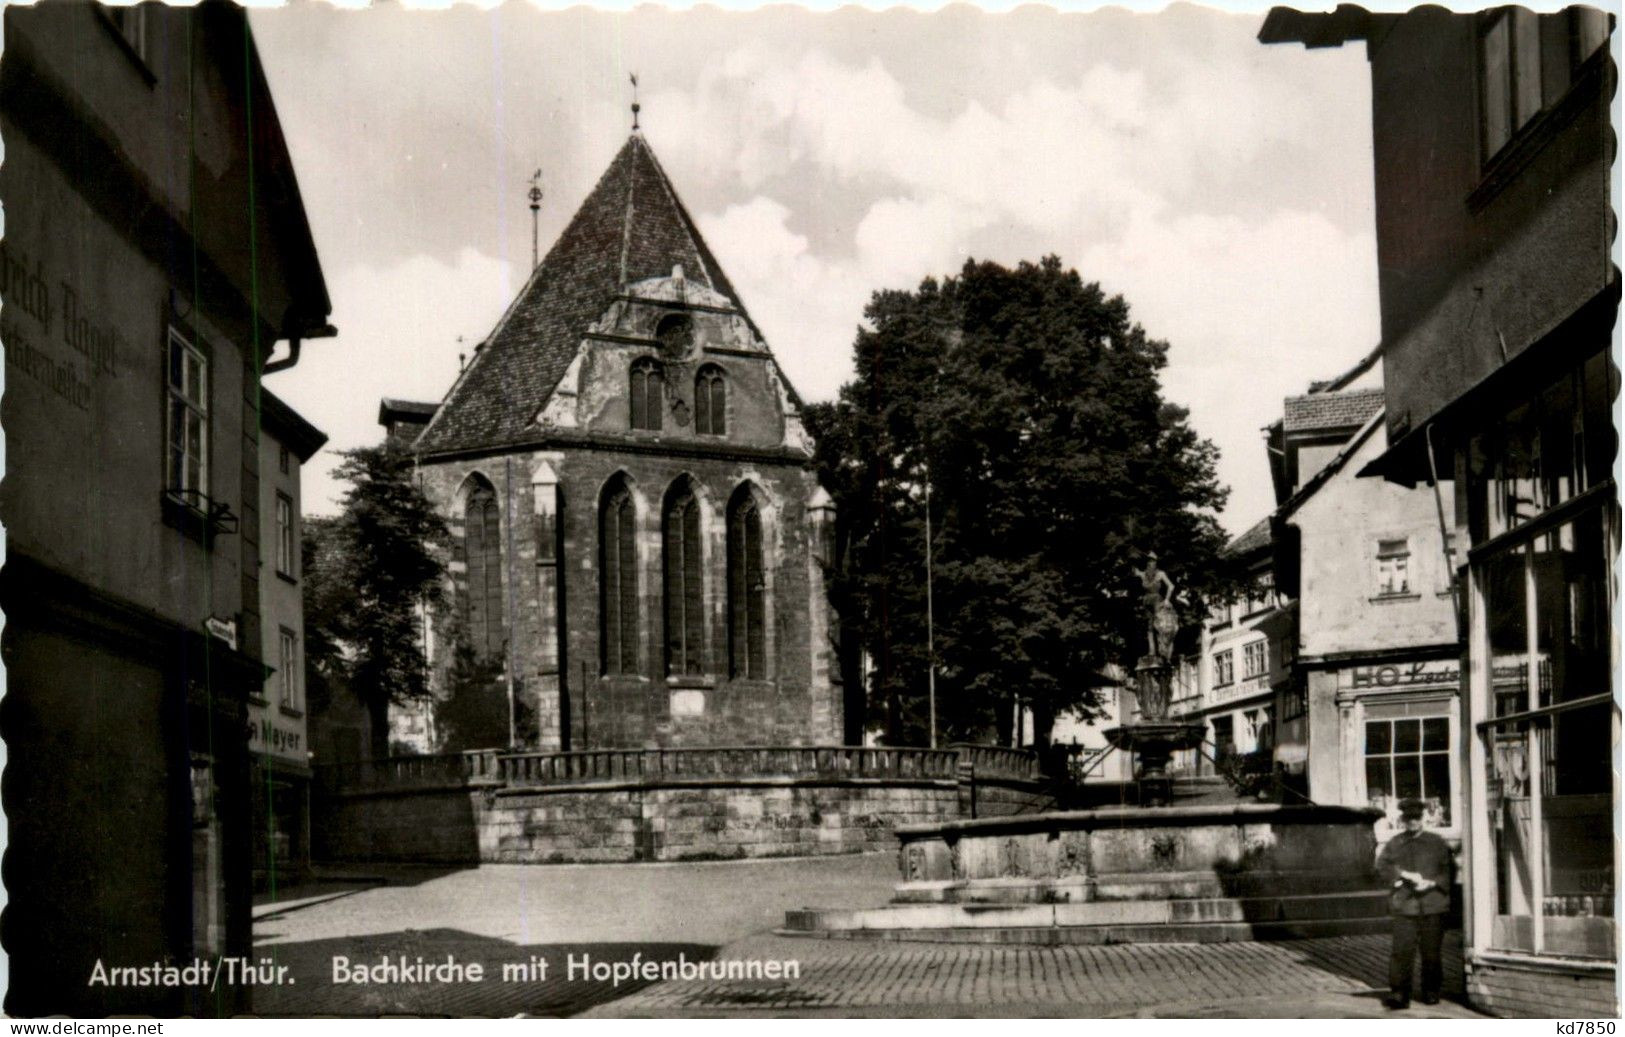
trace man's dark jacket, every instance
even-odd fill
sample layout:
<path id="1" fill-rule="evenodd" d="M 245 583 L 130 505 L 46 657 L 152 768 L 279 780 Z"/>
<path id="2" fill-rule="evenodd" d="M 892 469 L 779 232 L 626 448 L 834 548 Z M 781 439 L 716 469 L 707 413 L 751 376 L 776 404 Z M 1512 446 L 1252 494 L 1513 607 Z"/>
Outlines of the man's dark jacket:
<path id="1" fill-rule="evenodd" d="M 1391 887 L 1390 913 L 1410 916 L 1441 914 L 1449 909 L 1453 860 L 1451 851 L 1445 841 L 1435 833 L 1424 830 L 1414 833 L 1402 831 L 1391 838 L 1379 855 L 1377 863 L 1378 870 L 1384 881 Z M 1435 884 L 1419 893 L 1408 881 L 1395 886 L 1401 871 L 1415 872 Z"/>

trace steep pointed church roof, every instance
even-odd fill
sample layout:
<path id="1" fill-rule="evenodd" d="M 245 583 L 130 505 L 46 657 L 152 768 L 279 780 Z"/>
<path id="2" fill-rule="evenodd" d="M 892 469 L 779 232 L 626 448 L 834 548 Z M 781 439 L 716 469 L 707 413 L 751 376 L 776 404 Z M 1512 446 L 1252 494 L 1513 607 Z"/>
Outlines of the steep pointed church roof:
<path id="1" fill-rule="evenodd" d="M 687 280 L 700 282 L 724 296 L 744 314 L 744 308 L 642 135 L 633 133 L 458 380 L 415 445 L 420 454 L 502 446 L 528 437 L 533 419 L 574 358 L 584 331 L 628 285 L 651 278 L 668 276 L 679 263 Z"/>

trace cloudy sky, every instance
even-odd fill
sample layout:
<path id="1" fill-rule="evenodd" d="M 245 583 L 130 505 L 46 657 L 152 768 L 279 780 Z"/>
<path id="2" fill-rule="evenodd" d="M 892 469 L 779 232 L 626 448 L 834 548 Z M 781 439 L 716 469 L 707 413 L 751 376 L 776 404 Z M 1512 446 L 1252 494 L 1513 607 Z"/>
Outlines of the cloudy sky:
<path id="1" fill-rule="evenodd" d="M 638 73 L 645 134 L 794 384 L 808 399 L 829 399 L 849 376 L 852 337 L 868 294 L 955 271 L 968 256 L 1010 264 L 1050 253 L 1125 299 L 1148 332 L 1172 345 L 1164 389 L 1222 449 L 1221 477 L 1235 491 L 1223 522 L 1238 533 L 1273 507 L 1260 428 L 1279 414 L 1282 398 L 1350 366 L 1378 342 L 1367 67 L 1361 45 L 1312 52 L 1254 41 L 1262 17 L 1178 5 L 1159 13 L 970 10 L 813 13 L 784 7 L 758 12 L 540 10 L 514 3 L 495 11 L 343 10 L 303 3 L 251 14 L 321 255 L 340 337 L 309 344 L 298 367 L 267 382 L 344 447 L 376 441 L 379 396 L 440 400 L 456 375 L 459 357 L 487 334 L 521 283 L 532 253 L 526 181 L 539 166 L 545 191 L 539 230 L 544 254 L 630 131 L 628 72 Z M 326 452 L 310 466 L 307 508 L 330 512 L 339 487 L 325 474 L 336 460 Z"/>

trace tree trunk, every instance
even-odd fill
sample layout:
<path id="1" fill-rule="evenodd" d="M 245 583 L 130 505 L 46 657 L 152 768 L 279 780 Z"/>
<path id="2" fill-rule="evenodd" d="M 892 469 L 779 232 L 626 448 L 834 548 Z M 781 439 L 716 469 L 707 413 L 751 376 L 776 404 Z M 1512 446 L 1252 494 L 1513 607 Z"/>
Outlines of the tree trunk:
<path id="1" fill-rule="evenodd" d="M 837 648 L 838 665 L 843 689 L 843 740 L 850 745 L 862 745 L 868 720 L 867 691 L 862 663 L 862 643 L 857 624 L 841 619 L 839 626 L 839 642 Z"/>
<path id="2" fill-rule="evenodd" d="M 380 760 L 390 756 L 389 733 L 389 700 L 383 696 L 369 700 L 367 706 L 370 722 L 371 757 L 375 760 Z"/>
<path id="3" fill-rule="evenodd" d="M 1030 706 L 1033 719 L 1033 731 L 1034 747 L 1039 753 L 1041 758 L 1046 757 L 1050 747 L 1055 717 L 1054 712 L 1049 703 L 1037 698 Z"/>
<path id="4" fill-rule="evenodd" d="M 997 744 L 1008 747 L 1015 747 L 1014 700 L 1013 696 L 1003 695 L 997 697 L 994 712 L 995 727 Z"/>

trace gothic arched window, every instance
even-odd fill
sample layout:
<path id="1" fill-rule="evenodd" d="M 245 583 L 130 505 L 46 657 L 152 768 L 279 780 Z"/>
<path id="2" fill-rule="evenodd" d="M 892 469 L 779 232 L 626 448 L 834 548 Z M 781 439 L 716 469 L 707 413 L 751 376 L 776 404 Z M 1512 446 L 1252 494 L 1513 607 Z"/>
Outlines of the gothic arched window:
<path id="1" fill-rule="evenodd" d="M 669 675 L 693 675 L 704 673 L 703 592 L 703 573 L 699 502 L 690 488 L 683 484 L 669 496 L 663 519 L 664 539 L 664 584 L 666 651 L 666 670 Z"/>
<path id="2" fill-rule="evenodd" d="M 723 371 L 714 365 L 706 365 L 697 373 L 695 384 L 695 429 L 698 434 L 726 435 L 726 383 Z"/>
<path id="3" fill-rule="evenodd" d="M 618 480 L 605 491 L 600 514 L 600 582 L 601 667 L 604 674 L 629 674 L 638 672 L 638 616 L 635 507 L 628 486 Z"/>
<path id="4" fill-rule="evenodd" d="M 663 367 L 657 360 L 646 357 L 633 362 L 630 372 L 630 424 L 632 429 L 661 430 L 662 422 L 664 379 Z"/>
<path id="5" fill-rule="evenodd" d="M 503 622 L 501 576 L 501 541 L 499 511 L 494 489 L 485 480 L 477 480 L 467 493 L 464 511 L 463 550 L 465 565 L 464 620 L 469 644 L 478 657 L 489 659 L 500 658 L 503 646 Z"/>
<path id="6" fill-rule="evenodd" d="M 748 489 L 742 489 L 735 497 L 729 508 L 727 532 L 728 572 L 728 615 L 731 677 L 762 678 L 766 676 L 765 616 L 766 589 L 763 562 L 762 523 L 760 509 Z"/>

